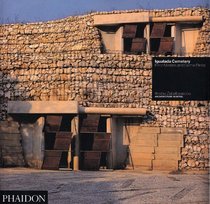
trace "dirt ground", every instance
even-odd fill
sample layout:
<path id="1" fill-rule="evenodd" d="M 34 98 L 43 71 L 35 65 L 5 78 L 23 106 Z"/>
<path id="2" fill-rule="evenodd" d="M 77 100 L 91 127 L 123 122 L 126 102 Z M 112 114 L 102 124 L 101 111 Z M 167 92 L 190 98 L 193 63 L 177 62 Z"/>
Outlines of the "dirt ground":
<path id="1" fill-rule="evenodd" d="M 21 168 L 0 168 L 0 190 L 47 190 L 48 194 L 49 204 L 106 204 L 117 203 L 122 204 L 126 203 L 133 204 L 168 204 L 172 203 L 193 204 L 208 204 L 209 196 L 209 176 L 206 174 L 169 174 L 161 172 L 144 172 L 127 170 L 121 171 L 113 171 L 109 170 L 97 171 L 80 171 L 76 172 L 70 171 L 54 171 L 40 170 Z"/>

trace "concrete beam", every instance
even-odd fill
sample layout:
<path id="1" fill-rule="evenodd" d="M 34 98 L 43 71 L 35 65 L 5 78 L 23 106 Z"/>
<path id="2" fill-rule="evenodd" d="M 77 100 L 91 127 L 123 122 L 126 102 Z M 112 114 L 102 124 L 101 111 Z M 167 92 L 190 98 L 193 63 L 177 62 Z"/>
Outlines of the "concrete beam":
<path id="1" fill-rule="evenodd" d="M 176 17 L 150 17 L 150 22 L 178 22 L 176 23 L 181 22 L 202 22 L 203 20 L 203 16 L 178 16 Z"/>
<path id="2" fill-rule="evenodd" d="M 78 114 L 78 102 L 76 101 L 9 101 L 8 104 L 8 113 L 11 114 L 57 114 L 61 113 L 66 114 Z"/>
<path id="3" fill-rule="evenodd" d="M 143 12 L 139 13 L 131 13 L 113 14 L 109 14 L 95 15 L 94 18 L 94 26 L 105 25 L 113 25 L 125 23 L 130 23 L 145 22 L 149 22 L 149 12 Z"/>
<path id="4" fill-rule="evenodd" d="M 79 166 L 80 150 L 80 144 L 79 129 L 79 116 L 77 116 L 79 115 L 75 116 L 71 122 L 71 128 L 73 135 L 73 136 L 75 139 L 75 151 L 73 159 L 73 170 L 75 171 L 79 170 Z"/>
<path id="5" fill-rule="evenodd" d="M 144 11 L 146 12 L 137 13 L 133 13 L 113 14 L 109 14 L 95 15 L 94 18 L 94 26 L 107 25 L 113 25 L 129 23 L 140 23 L 147 22 L 145 23 L 152 22 L 199 22 L 203 21 L 203 16 L 185 16 L 165 17 L 155 17 L 149 16 L 149 12 L 148 12 Z"/>
<path id="6" fill-rule="evenodd" d="M 11 114 L 96 114 L 117 115 L 146 115 L 147 111 L 147 109 L 141 108 L 116 108 L 90 107 L 86 107 L 78 106 L 78 102 L 76 101 L 9 101 L 8 104 L 8 113 Z"/>
<path id="7" fill-rule="evenodd" d="M 143 108 L 111 108 L 95 107 L 81 107 L 80 105 L 79 109 L 79 113 L 84 114 L 101 114 L 118 115 L 146 115 L 147 111 L 147 109 Z"/>

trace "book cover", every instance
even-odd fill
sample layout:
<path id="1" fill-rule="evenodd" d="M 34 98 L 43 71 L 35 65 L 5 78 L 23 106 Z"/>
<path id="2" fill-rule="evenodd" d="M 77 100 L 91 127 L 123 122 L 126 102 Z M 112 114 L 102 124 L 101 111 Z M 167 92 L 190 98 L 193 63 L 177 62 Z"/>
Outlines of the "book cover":
<path id="1" fill-rule="evenodd" d="M 210 47 L 209 40 L 210 22 L 208 2 L 192 1 L 186 2 L 174 1 L 167 4 L 163 1 L 154 2 L 150 1 L 125 0 L 121 1 L 48 1 L 10 1 L 0 0 L 0 143 L 0 203 L 85 203 L 158 203 L 209 203 L 209 137 L 210 57 Z"/>

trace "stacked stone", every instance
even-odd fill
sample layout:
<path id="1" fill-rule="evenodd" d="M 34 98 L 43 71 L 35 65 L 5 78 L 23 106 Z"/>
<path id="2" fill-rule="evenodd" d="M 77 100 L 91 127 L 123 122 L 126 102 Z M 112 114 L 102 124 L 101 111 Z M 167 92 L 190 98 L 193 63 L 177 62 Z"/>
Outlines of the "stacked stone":
<path id="1" fill-rule="evenodd" d="M 19 125 L 18 123 L 11 120 L 6 120 L 8 121 L 0 121 L 0 156 L 1 165 L 4 166 L 24 166 L 23 149 L 22 151 L 21 140 L 21 135 L 19 129 Z"/>
<path id="2" fill-rule="evenodd" d="M 209 56 L 210 50 L 210 31 L 210 10 L 206 9 L 205 12 L 202 13 L 204 17 L 205 21 L 204 21 L 201 29 L 199 35 L 194 52 L 194 55 Z"/>
<path id="3" fill-rule="evenodd" d="M 37 53 L 59 53 L 68 52 L 74 50 L 86 50 L 91 51 L 96 53 L 100 50 L 99 32 L 95 27 L 91 26 L 93 19 L 89 16 L 83 16 L 79 17 L 72 17 L 65 19 L 67 20 L 59 21 L 42 23 L 20 24 L 4 25 L 0 26 L 0 38 L 1 54 L 24 54 L 22 55 Z"/>
<path id="4" fill-rule="evenodd" d="M 208 147 L 209 141 L 208 134 L 202 134 L 197 136 L 195 135 L 189 135 L 185 137 L 185 146 L 182 150 L 182 158 L 183 158 L 181 163 L 180 166 L 183 170 L 185 168 L 188 169 L 196 168 L 199 169 L 206 169 L 204 168 L 208 167 L 208 162 L 209 154 Z"/>

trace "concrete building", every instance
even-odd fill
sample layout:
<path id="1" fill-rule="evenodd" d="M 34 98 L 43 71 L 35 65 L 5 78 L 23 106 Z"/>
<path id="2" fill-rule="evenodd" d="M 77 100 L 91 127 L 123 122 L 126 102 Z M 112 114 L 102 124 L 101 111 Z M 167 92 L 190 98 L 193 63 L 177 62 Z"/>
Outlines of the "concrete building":
<path id="1" fill-rule="evenodd" d="M 77 16 L 55 21 L 25 24 L 0 25 L 0 61 L 1 65 L 0 78 L 0 128 L 1 166 L 26 166 L 38 168 L 55 169 L 61 168 L 86 169 L 98 169 L 102 167 L 118 169 L 128 167 L 151 170 L 167 170 L 172 171 L 193 169 L 198 170 L 207 170 L 209 165 L 208 148 L 208 101 L 152 101 L 152 56 L 209 56 L 210 51 L 209 36 L 210 25 L 209 10 L 202 8 L 180 8 L 167 10 L 142 10 L 103 12 L 97 12 L 82 16 Z"/>

